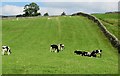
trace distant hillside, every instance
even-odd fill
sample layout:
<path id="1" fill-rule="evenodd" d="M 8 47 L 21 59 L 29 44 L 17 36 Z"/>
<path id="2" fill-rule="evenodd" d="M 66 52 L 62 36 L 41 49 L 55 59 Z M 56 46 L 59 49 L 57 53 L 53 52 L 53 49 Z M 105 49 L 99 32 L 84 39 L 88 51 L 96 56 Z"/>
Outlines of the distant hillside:
<path id="1" fill-rule="evenodd" d="M 107 12 L 104 14 L 116 14 L 116 13 L 120 14 L 120 11 L 115 11 L 117 12 Z"/>

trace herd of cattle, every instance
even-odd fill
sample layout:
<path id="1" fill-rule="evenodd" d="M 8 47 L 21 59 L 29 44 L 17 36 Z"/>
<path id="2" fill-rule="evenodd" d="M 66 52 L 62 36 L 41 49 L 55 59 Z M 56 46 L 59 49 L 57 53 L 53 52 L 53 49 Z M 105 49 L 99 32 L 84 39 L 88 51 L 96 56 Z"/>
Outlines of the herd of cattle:
<path id="1" fill-rule="evenodd" d="M 92 57 L 97 57 L 97 56 L 101 57 L 102 51 L 103 50 L 94 50 L 91 52 L 83 51 L 75 50 L 74 53 L 78 55 Z M 50 48 L 50 52 L 54 52 L 58 53 L 59 51 L 63 51 L 64 47 L 64 44 L 60 44 L 56 45 L 57 44 L 51 44 Z"/>
<path id="2" fill-rule="evenodd" d="M 84 56 L 93 57 L 97 57 L 99 54 L 99 58 L 100 56 L 101 58 L 102 50 L 93 50 L 92 52 L 82 51 L 76 50 L 75 49 L 74 54 Z M 57 44 L 59 45 L 55 44 L 51 44 L 50 47 L 50 52 L 54 52 L 57 53 L 64 50 L 65 47 L 64 44 Z M 9 46 L 2 46 L 2 55 L 8 54 L 9 56 L 11 54 L 11 50 Z"/>

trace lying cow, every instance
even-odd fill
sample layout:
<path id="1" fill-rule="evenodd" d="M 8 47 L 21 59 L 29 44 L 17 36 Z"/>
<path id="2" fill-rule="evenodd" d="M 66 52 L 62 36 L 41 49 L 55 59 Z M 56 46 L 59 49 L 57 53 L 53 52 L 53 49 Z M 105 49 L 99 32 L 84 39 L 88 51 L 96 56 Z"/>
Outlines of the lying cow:
<path id="1" fill-rule="evenodd" d="M 100 58 L 102 54 L 102 50 L 95 50 L 91 52 L 83 51 L 75 50 L 74 53 L 78 55 L 91 57 L 97 57 L 99 55 Z"/>
<path id="2" fill-rule="evenodd" d="M 90 55 L 90 58 L 92 56 L 93 57 L 97 57 L 98 53 L 100 56 L 99 56 L 100 58 L 102 54 L 102 50 L 93 50 Z"/>
<path id="3" fill-rule="evenodd" d="M 76 50 L 73 52 L 78 55 L 85 56 L 90 56 L 91 53 L 89 52 Z"/>
<path id="4" fill-rule="evenodd" d="M 57 44 L 51 44 L 50 48 L 50 52 L 56 52 L 56 53 L 60 51 L 63 51 L 64 47 L 64 44 L 60 44 L 56 45 Z"/>
<path id="5" fill-rule="evenodd" d="M 9 56 L 11 53 L 11 51 L 9 46 L 2 46 L 2 55 L 5 55 L 6 52 Z"/>

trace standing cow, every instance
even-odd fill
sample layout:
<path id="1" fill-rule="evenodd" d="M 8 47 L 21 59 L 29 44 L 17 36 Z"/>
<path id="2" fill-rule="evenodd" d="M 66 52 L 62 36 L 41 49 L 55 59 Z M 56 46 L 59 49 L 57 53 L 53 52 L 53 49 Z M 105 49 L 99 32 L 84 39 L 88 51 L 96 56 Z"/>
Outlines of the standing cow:
<path id="1" fill-rule="evenodd" d="M 2 55 L 5 55 L 6 52 L 9 56 L 11 54 L 11 50 L 9 46 L 2 46 Z"/>
<path id="2" fill-rule="evenodd" d="M 59 52 L 58 45 L 54 44 L 51 44 L 50 48 L 50 52 L 57 52 L 55 53 Z"/>
<path id="3" fill-rule="evenodd" d="M 50 52 L 54 52 L 58 53 L 59 51 L 63 51 L 64 47 L 64 44 L 60 44 L 56 45 L 57 44 L 51 44 L 50 47 Z"/>

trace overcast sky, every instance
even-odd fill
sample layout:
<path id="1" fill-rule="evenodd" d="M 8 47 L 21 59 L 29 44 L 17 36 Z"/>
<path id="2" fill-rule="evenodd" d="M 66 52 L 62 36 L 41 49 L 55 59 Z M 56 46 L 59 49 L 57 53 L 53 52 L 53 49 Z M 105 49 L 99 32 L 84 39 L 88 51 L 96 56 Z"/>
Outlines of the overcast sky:
<path id="1" fill-rule="evenodd" d="M 102 13 L 107 12 L 118 11 L 118 0 L 108 0 L 110 1 L 106 0 L 95 0 L 97 1 L 93 0 L 69 0 L 70 1 L 66 0 L 67 1 L 59 0 L 46 0 L 42 1 L 44 0 L 39 1 L 37 0 L 38 1 L 33 0 L 36 1 L 34 2 L 38 4 L 40 8 L 39 13 L 40 11 L 42 15 L 47 12 L 50 14 L 48 15 L 60 15 L 63 11 L 67 14 L 72 14 L 78 12 L 93 13 Z M 2 0 L 2 5 L 0 5 L 0 9 L 2 9 L 2 11 L 0 11 L 0 15 L 16 15 L 25 13 L 22 11 L 25 9 L 23 9 L 25 5 L 30 3 L 34 1 L 31 0 L 27 1 L 29 0 L 24 1 L 26 0 L 16 0 L 18 1 L 13 0 L 9 1 L 10 0 Z"/>

